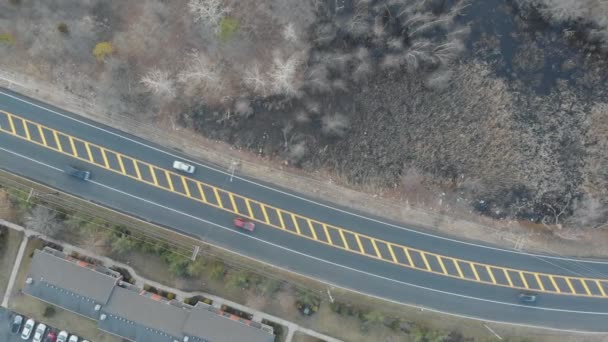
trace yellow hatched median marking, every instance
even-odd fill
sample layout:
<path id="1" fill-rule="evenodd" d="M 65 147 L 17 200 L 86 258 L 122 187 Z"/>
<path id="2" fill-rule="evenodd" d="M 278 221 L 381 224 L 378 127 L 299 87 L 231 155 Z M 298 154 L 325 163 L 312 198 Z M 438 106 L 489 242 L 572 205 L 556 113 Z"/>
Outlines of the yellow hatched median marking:
<path id="1" fill-rule="evenodd" d="M 586 293 L 590 296 L 591 294 L 590 289 L 589 289 L 587 284 L 586 283 L 585 279 L 581 279 L 583 278 L 579 279 L 579 280 L 582 284 L 584 288 Z"/>
<path id="2" fill-rule="evenodd" d="M 564 277 L 565 280 L 572 294 L 576 294 L 576 292 L 569 278 L 568 277 Z"/>
<path id="3" fill-rule="evenodd" d="M 187 181 L 185 177 L 181 177 L 183 186 L 186 194 L 186 196 L 190 198 L 191 196 L 190 190 L 188 186 Z"/>
<path id="4" fill-rule="evenodd" d="M 441 268 L 443 274 L 448 275 L 448 273 L 444 264 L 441 256 L 437 255 L 434 255 L 438 262 Z"/>
<path id="5" fill-rule="evenodd" d="M 93 158 L 89 143 L 85 142 L 84 142 L 88 157 L 88 160 L 92 162 L 94 161 Z"/>
<path id="6" fill-rule="evenodd" d="M 426 257 L 426 253 L 421 251 L 419 252 L 423 260 L 426 270 L 431 271 L 431 269 L 428 261 Z"/>
<path id="7" fill-rule="evenodd" d="M 240 214 L 237 207 L 234 197 L 232 193 L 228 193 L 229 198 L 232 206 L 234 208 L 234 212 L 238 214 Z"/>
<path id="8" fill-rule="evenodd" d="M 525 288 L 530 288 L 524 275 L 534 275 L 542 291 L 553 292 L 561 292 L 555 281 L 558 277 L 565 280 L 569 287 L 572 295 L 598 297 L 606 297 L 603 280 L 577 277 L 568 277 L 518 270 L 453 258 L 404 246 L 350 231 L 338 227 L 328 226 L 332 229 L 336 229 L 343 240 L 344 246 L 334 245 L 326 224 L 318 222 L 324 229 L 328 241 L 318 240 L 314 226 L 309 219 L 291 212 L 268 206 L 278 213 L 279 220 L 283 220 L 283 214 L 291 215 L 296 227 L 297 235 L 339 248 L 343 248 L 357 254 L 357 250 L 351 250 L 346 234 L 354 234 L 359 243 L 363 237 L 370 240 L 378 259 L 419 270 L 425 270 L 425 268 L 415 265 L 409 254 L 410 250 L 420 253 L 422 259 L 425 263 L 426 270 L 433 273 L 441 273 L 431 269 L 427 255 L 432 255 L 436 257 L 445 276 L 457 277 L 447 273 L 442 258 L 450 258 L 459 272 L 459 278 L 471 281 L 471 277 L 464 277 L 460 269 L 459 262 L 464 262 L 470 265 L 473 273 L 477 273 L 477 265 L 486 268 L 493 283 L 497 282 L 492 270 L 502 269 L 510 287 L 523 288 L 519 286 L 514 286 L 508 273 L 513 272 L 519 273 Z M 98 145 L 90 143 L 28 120 L 6 113 L 11 130 L 0 128 L 3 131 L 16 137 L 64 154 L 71 155 L 64 151 L 60 138 L 60 134 L 70 141 L 73 156 L 82 160 L 87 160 L 79 156 L 74 145 L 75 138 L 84 144 L 88 154 L 90 163 L 97 166 L 103 166 L 93 159 L 93 155 L 90 150 L 90 145 L 100 149 L 106 169 L 120 173 L 128 177 L 168 190 L 166 187 L 158 186 L 143 179 L 139 169 L 138 160 L 126 157 L 133 163 L 137 177 L 127 173 L 124 167 L 122 156 L 118 153 L 111 150 L 105 149 Z M 240 211 L 234 205 L 232 210 L 224 208 L 218 190 L 230 195 L 230 192 L 210 186 L 214 190 L 220 208 L 227 211 Z M 114 170 L 109 163 L 107 153 L 115 153 L 120 165 L 120 171 Z M 402 248 L 409 261 L 408 265 L 399 261 L 394 252 L 394 247 Z M 312 235 L 304 234 L 300 231 L 297 220 L 301 218 L 307 221 Z M 217 205 L 207 202 L 202 187 L 210 185 L 191 179 L 198 185 L 204 203 L 213 207 L 218 207 Z M 191 198 L 187 184 L 190 178 L 180 177 L 185 185 L 185 192 L 176 192 L 174 188 L 170 190 L 177 194 Z M 32 140 L 29 124 L 35 125 L 41 136 L 42 144 L 38 139 Z M 15 118 L 22 120 L 24 127 L 24 136 L 17 133 L 14 122 Z M 383 256 L 378 248 L 378 243 L 386 243 L 391 257 Z M 542 282 L 542 277 L 548 277 L 556 291 L 547 291 Z M 262 212 L 266 214 L 266 223 L 275 228 L 279 228 L 267 218 L 266 205 L 251 199 L 262 208 Z M 578 294 L 572 285 L 572 279 L 579 281 L 584 289 L 583 293 Z M 244 199 L 248 207 L 248 212 L 254 220 L 258 220 L 251 209 L 249 199 L 236 194 L 232 195 Z M 47 145 L 49 141 L 44 134 L 45 130 L 52 133 L 57 147 Z M 598 287 L 598 291 L 590 289 L 587 281 L 595 282 Z M 360 253 L 369 257 L 373 257 L 373 253 L 366 253 L 364 249 L 360 247 Z M 479 283 L 490 283 L 485 280 L 480 280 L 478 273 L 475 278 Z M 287 230 L 291 233 L 296 234 L 293 230 Z M 499 286 L 507 286 L 503 284 L 495 284 Z M 286 229 L 283 221 L 282 227 Z M 172 182 L 170 177 L 167 182 Z M 142 161 L 146 165 L 150 165 Z"/>
<path id="9" fill-rule="evenodd" d="M 371 242 L 373 247 L 375 251 L 376 255 L 379 259 L 382 259 L 382 256 L 376 243 L 376 239 L 373 239 L 372 237 Z"/>
<path id="10" fill-rule="evenodd" d="M 26 139 L 29 140 L 31 140 L 31 137 L 27 122 L 24 120 L 22 120 L 22 124 L 26 135 Z"/>
<path id="11" fill-rule="evenodd" d="M 398 264 L 399 263 L 397 258 L 395 254 L 391 243 L 387 243 L 387 246 L 390 254 L 392 258 L 394 263 Z"/>
<path id="12" fill-rule="evenodd" d="M 213 187 L 213 191 L 217 201 L 220 208 L 224 208 L 217 188 Z"/>
<path id="13" fill-rule="evenodd" d="M 122 174 L 125 175 L 126 175 L 126 171 L 123 163 L 122 156 L 121 154 L 116 153 L 116 154 L 120 168 Z"/>
<path id="14" fill-rule="evenodd" d="M 142 180 L 141 173 L 138 164 L 138 162 L 134 159 L 129 158 L 129 161 L 130 159 L 132 163 L 136 172 L 136 176 L 138 180 Z"/>
<path id="15" fill-rule="evenodd" d="M 359 251 L 364 254 L 366 254 L 364 250 L 358 234 L 354 234 L 355 236 L 356 241 L 359 248 Z"/>
<path id="16" fill-rule="evenodd" d="M 265 205 L 261 205 L 261 209 L 266 223 L 270 225 L 271 224 L 266 210 L 266 206 Z"/>
<path id="17" fill-rule="evenodd" d="M 47 146 L 46 138 L 44 134 L 44 132 L 42 127 L 43 126 L 37 125 L 38 131 L 41 137 L 42 144 L 46 146 Z"/>
<path id="18" fill-rule="evenodd" d="M 476 264 L 472 262 L 468 262 L 469 265 L 473 273 L 476 280 L 479 281 L 480 281 L 480 278 L 476 269 L 475 265 Z"/>
<path id="19" fill-rule="evenodd" d="M 560 293 L 561 293 L 561 291 L 558 286 L 554 278 L 554 276 L 550 275 L 548 276 L 550 280 L 553 287 L 555 288 L 555 292 Z"/>
<path id="20" fill-rule="evenodd" d="M 286 229 L 286 228 L 283 217 L 282 216 L 282 211 L 280 210 L 275 209 L 276 212 L 279 219 L 280 225 L 282 229 Z"/>
<path id="21" fill-rule="evenodd" d="M 14 124 L 13 117 L 12 115 L 7 113 L 8 114 L 7 116 L 9 123 L 9 125 L 11 129 L 11 133 L 14 135 L 16 135 L 16 129 Z"/>
<path id="22" fill-rule="evenodd" d="M 348 250 L 350 250 L 349 246 L 346 239 L 342 229 L 338 228 L 335 229 L 337 229 L 342 240 L 345 248 Z"/>
<path id="23" fill-rule="evenodd" d="M 412 259 L 408 249 L 409 248 L 403 247 L 402 248 L 406 256 L 408 262 L 411 267 L 415 268 L 415 266 Z"/>
<path id="24" fill-rule="evenodd" d="M 518 271 L 523 284 L 526 289 L 529 289 L 529 286 L 522 271 Z"/>
<path id="25" fill-rule="evenodd" d="M 460 267 L 459 262 L 459 261 L 454 258 L 451 258 L 457 271 L 460 278 L 464 278 L 464 275 Z"/>
<path id="26" fill-rule="evenodd" d="M 153 165 L 149 164 L 148 163 L 149 170 L 152 176 L 152 178 L 154 185 L 159 186 L 157 176 L 155 170 L 156 169 Z"/>
<path id="27" fill-rule="evenodd" d="M 292 214 L 290 214 L 291 217 L 295 227 L 296 231 L 298 235 L 301 235 L 301 233 L 299 225 L 297 221 L 297 219 L 296 215 Z"/>
<path id="28" fill-rule="evenodd" d="M 322 224 L 324 231 L 325 234 L 327 238 L 329 244 L 332 245 L 333 245 L 333 242 L 329 232 L 326 224 Z"/>
<path id="29" fill-rule="evenodd" d="M 539 286 L 541 290 L 541 291 L 545 291 L 545 289 L 540 277 L 538 273 L 534 273 L 535 280 L 536 280 L 539 285 Z"/>
<path id="30" fill-rule="evenodd" d="M 75 144 L 74 139 L 72 136 L 68 136 L 69 144 L 70 142 L 70 147 L 72 150 L 72 154 L 73 156 L 77 156 L 77 152 Z"/>
<path id="31" fill-rule="evenodd" d="M 205 194 L 202 186 L 200 182 L 196 182 L 201 198 L 201 200 L 205 203 L 207 203 L 206 195 Z"/>
<path id="32" fill-rule="evenodd" d="M 164 172 L 169 186 L 169 189 L 172 191 L 170 192 L 175 192 L 174 186 L 172 180 L 171 173 L 167 171 Z"/>
<path id="33" fill-rule="evenodd" d="M 489 265 L 485 265 L 486 270 L 490 277 L 492 283 L 495 284 L 496 284 L 495 276 L 494 275 L 490 266 Z"/>
<path id="34" fill-rule="evenodd" d="M 60 141 L 58 136 L 58 132 L 56 130 L 52 130 L 53 136 L 57 146 L 58 150 L 63 153 L 64 152 Z"/>
<path id="35" fill-rule="evenodd" d="M 510 287 L 513 287 L 513 284 L 510 276 L 507 269 L 504 268 L 502 269 L 506 279 L 507 279 L 508 283 Z"/>
<path id="36" fill-rule="evenodd" d="M 310 219 L 306 219 L 309 229 L 312 235 L 314 240 L 318 240 L 318 238 L 315 230 L 311 220 Z"/>
<path id="37" fill-rule="evenodd" d="M 110 168 L 107 156 L 105 152 L 105 149 L 101 148 L 100 150 L 102 155 L 102 158 L 104 162 L 105 168 L 109 169 Z"/>
<path id="38" fill-rule="evenodd" d="M 254 218 L 253 212 L 251 207 L 249 199 L 245 198 L 244 199 L 248 212 L 248 217 L 253 218 Z"/>
<path id="39" fill-rule="evenodd" d="M 595 282 L 597 286 L 598 287 L 600 292 L 603 297 L 606 297 L 606 294 L 600 281 L 596 279 Z"/>

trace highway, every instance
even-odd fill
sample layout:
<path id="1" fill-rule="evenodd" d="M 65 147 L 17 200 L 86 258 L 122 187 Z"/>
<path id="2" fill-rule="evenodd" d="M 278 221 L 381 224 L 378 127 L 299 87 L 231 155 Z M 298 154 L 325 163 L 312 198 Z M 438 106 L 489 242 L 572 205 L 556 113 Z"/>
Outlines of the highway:
<path id="1" fill-rule="evenodd" d="M 86 199 L 130 214 L 255 259 L 344 288 L 396 302 L 478 319 L 567 330 L 608 332 L 608 261 L 573 259 L 560 256 L 531 254 L 433 234 L 310 198 L 238 175 L 231 179 L 229 174 L 179 153 L 1 88 L 0 93 L 0 168 Z M 249 234 L 232 227 L 232 219 L 236 214 L 256 220 L 256 232 Z M 82 183 L 62 171 L 68 164 L 92 171 L 92 181 Z M 194 175 L 183 175 L 170 170 L 174 159 L 187 161 L 198 166 Z M 523 291 L 532 291 L 540 294 L 536 305 L 522 305 L 516 296 Z"/>

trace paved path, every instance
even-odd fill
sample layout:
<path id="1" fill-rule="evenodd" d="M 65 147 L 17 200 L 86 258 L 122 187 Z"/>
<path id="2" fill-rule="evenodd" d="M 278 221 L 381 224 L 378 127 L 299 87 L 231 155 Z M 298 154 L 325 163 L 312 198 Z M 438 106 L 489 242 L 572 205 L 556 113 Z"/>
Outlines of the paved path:
<path id="1" fill-rule="evenodd" d="M 11 295 L 21 263 L 27 244 L 29 240 L 29 236 L 26 231 L 23 237 L 12 269 L 9 280 L 2 302 L 1 306 L 7 308 L 8 306 L 8 301 Z M 10 227 L 14 229 L 15 225 L 11 224 Z M 8 223 L 3 225 L 9 227 Z M 22 232 L 24 229 L 20 227 Z"/>
<path id="2" fill-rule="evenodd" d="M 254 320 L 260 322 L 264 319 L 281 324 L 288 328 L 288 334 L 286 342 L 291 342 L 295 332 L 299 331 L 327 342 L 342 342 L 341 340 L 319 333 L 313 330 L 302 327 L 294 323 L 245 306 L 240 304 L 214 295 L 203 292 L 185 292 L 145 278 L 138 275 L 136 271 L 129 265 L 114 260 L 91 252 L 85 249 L 48 237 L 42 236 L 36 232 L 27 229 L 23 227 L 7 221 L 0 219 L 0 224 L 12 229 L 24 232 L 25 236 L 21 243 L 18 255 L 11 275 L 11 279 L 5 295 L 2 306 L 7 307 L 10 291 L 12 289 L 29 237 L 36 235 L 46 240 L 62 246 L 66 254 L 73 252 L 99 260 L 107 267 L 116 266 L 122 268 L 127 269 L 135 281 L 135 285 L 143 288 L 144 284 L 150 285 L 156 288 L 175 293 L 178 300 L 183 300 L 188 297 L 201 296 L 213 300 L 213 306 L 220 307 L 225 304 L 238 310 L 253 314 Z"/>

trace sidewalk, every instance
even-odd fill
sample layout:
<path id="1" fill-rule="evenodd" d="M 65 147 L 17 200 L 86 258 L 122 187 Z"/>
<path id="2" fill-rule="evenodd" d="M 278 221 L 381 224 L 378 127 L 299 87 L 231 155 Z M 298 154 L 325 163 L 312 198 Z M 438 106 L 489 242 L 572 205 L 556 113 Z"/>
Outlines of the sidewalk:
<path id="1" fill-rule="evenodd" d="M 196 296 L 203 296 L 212 300 L 214 306 L 219 306 L 226 305 L 241 311 L 247 312 L 253 314 L 253 320 L 259 322 L 265 319 L 285 326 L 288 330 L 286 342 L 291 342 L 295 333 L 300 332 L 328 342 L 343 342 L 343 341 L 300 326 L 294 323 L 245 306 L 235 302 L 203 292 L 187 292 L 172 288 L 151 280 L 139 276 L 135 270 L 129 265 L 115 261 L 107 257 L 98 255 L 89 251 L 52 238 L 47 237 L 10 222 L 0 219 L 0 224 L 12 229 L 25 233 L 11 275 L 5 296 L 2 303 L 2 307 L 7 307 L 8 301 L 14 285 L 15 279 L 21 263 L 27 242 L 31 236 L 35 236 L 63 247 L 66 254 L 73 252 L 102 261 L 105 267 L 110 267 L 114 266 L 127 269 L 134 279 L 136 286 L 143 288 L 144 283 L 150 285 L 158 289 L 175 293 L 176 299 L 182 301 L 186 298 Z"/>

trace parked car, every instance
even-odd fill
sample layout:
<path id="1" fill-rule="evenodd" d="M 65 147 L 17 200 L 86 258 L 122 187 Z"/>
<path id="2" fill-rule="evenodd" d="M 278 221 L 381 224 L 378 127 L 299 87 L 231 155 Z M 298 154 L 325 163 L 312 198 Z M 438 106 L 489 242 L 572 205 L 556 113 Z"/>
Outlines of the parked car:
<path id="1" fill-rule="evenodd" d="M 42 340 L 46 331 L 47 327 L 45 324 L 41 323 L 39 323 L 36 328 L 34 334 L 34 336 L 32 342 L 42 342 Z"/>
<path id="2" fill-rule="evenodd" d="M 65 168 L 66 173 L 71 176 L 85 181 L 89 180 L 91 175 L 90 171 L 82 170 L 75 167 L 69 166 Z"/>
<path id="3" fill-rule="evenodd" d="M 174 161 L 173 164 L 173 168 L 180 171 L 191 174 L 195 172 L 196 169 L 195 166 L 179 161 Z"/>
<path id="4" fill-rule="evenodd" d="M 56 342 L 57 340 L 57 333 L 54 331 L 49 331 L 45 337 L 43 341 L 44 342 Z"/>
<path id="5" fill-rule="evenodd" d="M 11 326 L 11 334 L 16 335 L 14 334 L 18 334 L 20 330 L 23 323 L 23 317 L 20 315 L 16 315 L 13 319 Z"/>
<path id="6" fill-rule="evenodd" d="M 68 333 L 66 331 L 62 331 L 58 334 L 56 342 L 66 342 L 68 339 Z"/>
<path id="7" fill-rule="evenodd" d="M 537 295 L 533 293 L 529 293 L 527 292 L 525 293 L 521 293 L 519 296 L 520 301 L 524 303 L 531 304 L 535 303 L 537 300 Z"/>
<path id="8" fill-rule="evenodd" d="M 21 339 L 26 340 L 28 340 L 31 336 L 35 325 L 35 321 L 32 319 L 28 319 L 25 324 L 22 331 L 21 335 Z"/>
<path id="9" fill-rule="evenodd" d="M 254 231 L 255 227 L 255 223 L 250 220 L 247 219 L 242 217 L 235 217 L 234 221 L 234 225 L 239 228 L 249 231 Z"/>
<path id="10" fill-rule="evenodd" d="M 68 341 L 69 342 L 77 342 L 79 341 L 79 337 L 76 335 L 71 335 Z"/>

